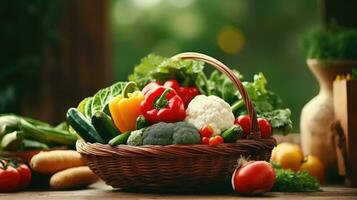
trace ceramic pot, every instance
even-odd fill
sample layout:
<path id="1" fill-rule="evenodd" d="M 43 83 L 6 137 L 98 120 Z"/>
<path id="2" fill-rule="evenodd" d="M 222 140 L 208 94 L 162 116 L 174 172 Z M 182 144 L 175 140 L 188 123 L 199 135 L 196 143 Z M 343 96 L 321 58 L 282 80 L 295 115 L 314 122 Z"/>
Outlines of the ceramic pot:
<path id="1" fill-rule="evenodd" d="M 326 60 L 308 59 L 307 62 L 308 67 L 316 78 L 320 86 L 320 90 L 317 96 L 310 100 L 302 109 L 300 122 L 301 142 L 302 148 L 305 155 L 314 155 L 320 158 L 325 167 L 325 173 L 326 181 L 331 183 L 338 179 L 337 167 L 336 152 L 332 138 L 332 133 L 330 129 L 330 126 L 334 119 L 334 113 L 332 89 L 332 84 L 337 75 L 351 73 L 353 67 L 357 67 L 357 61 L 341 60 Z"/>

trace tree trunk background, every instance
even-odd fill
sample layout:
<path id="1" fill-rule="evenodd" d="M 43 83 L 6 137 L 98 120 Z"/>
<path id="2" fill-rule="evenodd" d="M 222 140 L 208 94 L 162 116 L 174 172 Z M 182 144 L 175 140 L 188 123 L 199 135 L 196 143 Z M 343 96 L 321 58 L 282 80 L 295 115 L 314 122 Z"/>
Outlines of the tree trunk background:
<path id="1" fill-rule="evenodd" d="M 76 107 L 83 98 L 93 95 L 96 91 L 112 82 L 112 71 L 111 67 L 108 12 L 109 4 L 109 0 L 66 0 L 64 3 L 64 12 L 62 21 L 60 28 L 62 40 L 58 48 L 54 48 L 47 45 L 44 46 L 44 63 L 38 91 L 28 91 L 23 99 L 22 112 L 23 115 L 37 118 L 55 124 L 64 121 L 67 109 L 72 106 Z"/>

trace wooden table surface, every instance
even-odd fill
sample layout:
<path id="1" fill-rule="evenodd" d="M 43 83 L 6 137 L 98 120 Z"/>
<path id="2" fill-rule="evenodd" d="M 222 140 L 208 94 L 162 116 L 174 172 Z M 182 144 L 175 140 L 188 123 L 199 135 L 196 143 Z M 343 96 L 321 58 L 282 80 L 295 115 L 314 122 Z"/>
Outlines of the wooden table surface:
<path id="1" fill-rule="evenodd" d="M 40 200 L 44 199 L 53 200 L 61 199 L 66 200 L 78 200 L 91 199 L 95 200 L 100 199 L 115 199 L 138 200 L 147 200 L 170 199 L 187 199 L 204 200 L 215 199 L 219 200 L 232 199 L 262 199 L 262 197 L 243 197 L 233 193 L 225 194 L 165 194 L 143 193 L 123 192 L 125 191 L 115 190 L 101 182 L 99 182 L 86 189 L 71 191 L 28 191 L 13 193 L 0 193 L 0 200 Z M 269 199 L 275 199 L 279 200 L 286 199 L 292 200 L 296 199 L 301 200 L 316 199 L 335 200 L 339 199 L 344 200 L 344 199 L 348 200 L 357 199 L 357 188 L 349 188 L 341 186 L 324 186 L 322 192 L 306 193 L 268 193 L 263 196 Z"/>

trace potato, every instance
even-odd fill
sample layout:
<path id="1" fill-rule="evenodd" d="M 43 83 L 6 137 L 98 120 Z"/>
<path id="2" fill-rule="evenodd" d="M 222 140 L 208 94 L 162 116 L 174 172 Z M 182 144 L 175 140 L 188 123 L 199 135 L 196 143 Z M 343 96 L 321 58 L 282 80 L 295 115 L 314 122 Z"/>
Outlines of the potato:
<path id="1" fill-rule="evenodd" d="M 58 172 L 51 177 L 50 180 L 50 185 L 51 189 L 56 190 L 68 190 L 82 188 L 94 183 L 99 180 L 98 176 L 93 173 L 87 166 L 80 166 L 82 167 L 77 167 L 71 168 Z"/>
<path id="2" fill-rule="evenodd" d="M 41 152 L 33 157 L 30 162 L 30 167 L 35 171 L 40 173 L 45 174 L 51 175 L 59 171 L 70 168 L 80 166 L 84 166 L 85 164 L 81 156 L 78 152 L 71 150 L 53 150 L 55 151 Z"/>

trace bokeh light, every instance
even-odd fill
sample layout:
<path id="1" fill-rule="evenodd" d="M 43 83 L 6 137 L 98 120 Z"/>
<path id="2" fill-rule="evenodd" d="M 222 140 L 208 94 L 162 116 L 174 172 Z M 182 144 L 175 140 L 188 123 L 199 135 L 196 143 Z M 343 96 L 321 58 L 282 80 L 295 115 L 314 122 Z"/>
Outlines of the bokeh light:
<path id="1" fill-rule="evenodd" d="M 137 8 L 139 8 L 148 9 L 153 7 L 160 3 L 161 0 L 133 0 L 133 2 Z"/>
<path id="2" fill-rule="evenodd" d="M 135 23 L 135 22 L 138 18 L 140 14 L 140 11 L 137 9 L 133 9 L 133 5 L 128 1 L 119 1 L 115 2 L 113 10 L 114 16 L 115 21 L 120 25 L 129 25 Z"/>
<path id="3" fill-rule="evenodd" d="M 219 30 L 219 32 L 217 42 L 220 49 L 226 53 L 229 54 L 235 54 L 241 51 L 243 48 L 245 44 L 245 38 L 241 31 L 236 27 L 232 26 L 226 26 Z"/>
<path id="4" fill-rule="evenodd" d="M 171 5 L 178 8 L 182 8 L 190 6 L 194 1 L 195 0 L 168 0 L 167 2 Z"/>
<path id="5" fill-rule="evenodd" d="M 196 14 L 193 12 L 185 12 L 177 15 L 171 20 L 169 20 L 169 24 L 172 32 L 182 39 L 193 39 L 200 35 L 202 32 L 204 28 L 204 23 L 203 19 L 200 15 Z"/>

